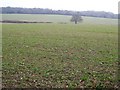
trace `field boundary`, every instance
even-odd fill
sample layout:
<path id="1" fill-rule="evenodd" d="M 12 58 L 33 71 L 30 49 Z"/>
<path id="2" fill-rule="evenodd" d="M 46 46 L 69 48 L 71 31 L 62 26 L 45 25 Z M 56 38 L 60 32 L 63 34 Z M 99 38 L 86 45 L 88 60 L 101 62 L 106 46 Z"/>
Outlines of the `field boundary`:
<path id="1" fill-rule="evenodd" d="M 32 21 L 34 22 L 30 21 L 17 21 L 13 20 L 15 21 L 11 20 L 2 20 L 4 21 L 0 21 L 2 23 L 54 23 L 52 22 L 38 22 Z"/>

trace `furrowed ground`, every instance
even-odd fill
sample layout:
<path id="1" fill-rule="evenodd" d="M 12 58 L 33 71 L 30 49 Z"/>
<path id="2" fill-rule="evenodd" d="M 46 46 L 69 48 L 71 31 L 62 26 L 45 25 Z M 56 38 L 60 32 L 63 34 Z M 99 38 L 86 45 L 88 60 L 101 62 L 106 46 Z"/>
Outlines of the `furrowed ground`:
<path id="1" fill-rule="evenodd" d="M 107 24 L 103 25 L 99 24 L 80 24 L 76 25 L 72 24 L 60 24 L 55 23 L 51 24 L 3 24 L 3 41 L 2 45 L 3 55 L 2 65 L 3 69 L 3 87 L 55 87 L 53 88 L 59 87 L 63 88 L 68 87 L 70 88 L 75 87 L 79 88 L 84 87 L 97 87 L 95 88 L 104 87 L 116 87 L 117 75 L 117 71 L 118 49 L 118 36 L 117 25 L 111 25 Z"/>

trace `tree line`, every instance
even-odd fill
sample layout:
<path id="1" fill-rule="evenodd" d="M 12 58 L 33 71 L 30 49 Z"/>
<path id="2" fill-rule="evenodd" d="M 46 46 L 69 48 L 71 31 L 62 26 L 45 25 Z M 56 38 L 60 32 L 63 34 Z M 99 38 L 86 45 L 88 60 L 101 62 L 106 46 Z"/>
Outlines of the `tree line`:
<path id="1" fill-rule="evenodd" d="M 65 15 L 73 15 L 77 12 L 79 12 L 81 15 L 82 16 L 98 17 L 105 18 L 110 18 L 117 19 L 118 17 L 118 15 L 110 12 L 98 11 L 76 11 L 62 10 L 54 10 L 50 9 L 36 8 L 25 8 L 11 7 L 0 7 L 0 10 L 2 10 L 0 13 L 5 14 L 50 14 Z"/>

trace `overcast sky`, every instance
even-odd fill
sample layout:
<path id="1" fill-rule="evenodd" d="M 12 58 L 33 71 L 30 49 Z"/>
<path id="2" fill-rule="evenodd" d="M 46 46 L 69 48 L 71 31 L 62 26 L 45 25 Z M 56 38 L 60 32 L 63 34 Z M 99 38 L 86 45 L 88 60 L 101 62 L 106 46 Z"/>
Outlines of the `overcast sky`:
<path id="1" fill-rule="evenodd" d="M 48 8 L 56 10 L 68 10 L 83 11 L 91 10 L 98 11 L 105 11 L 109 12 L 118 13 L 118 1 L 120 0 L 0 0 L 0 4 L 1 4 L 0 6 L 5 7 L 5 6 L 18 7 L 36 8 Z"/>

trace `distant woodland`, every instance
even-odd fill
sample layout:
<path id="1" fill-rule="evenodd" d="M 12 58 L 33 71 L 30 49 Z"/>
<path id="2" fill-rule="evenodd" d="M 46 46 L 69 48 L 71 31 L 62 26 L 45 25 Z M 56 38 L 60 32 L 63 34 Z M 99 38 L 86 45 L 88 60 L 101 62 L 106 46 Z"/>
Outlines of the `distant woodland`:
<path id="1" fill-rule="evenodd" d="M 112 12 L 98 11 L 76 11 L 62 10 L 54 10 L 50 9 L 36 8 L 25 8 L 11 7 L 0 7 L 1 12 L 0 13 L 5 14 L 50 14 L 65 15 L 73 15 L 77 12 L 79 12 L 81 15 L 82 16 L 99 17 L 104 18 L 110 18 L 117 19 L 118 18 L 118 14 L 110 13 Z"/>

